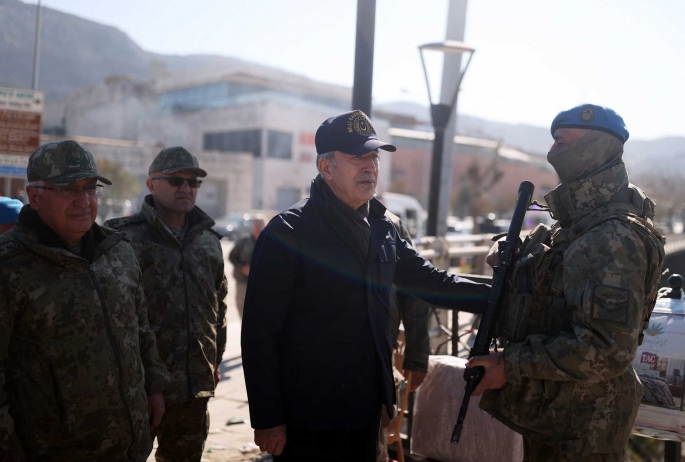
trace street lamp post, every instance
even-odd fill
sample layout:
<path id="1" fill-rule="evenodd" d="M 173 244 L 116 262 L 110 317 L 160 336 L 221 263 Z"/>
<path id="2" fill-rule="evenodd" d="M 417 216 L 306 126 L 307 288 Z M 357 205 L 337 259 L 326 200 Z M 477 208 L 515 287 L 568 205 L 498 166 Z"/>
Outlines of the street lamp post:
<path id="1" fill-rule="evenodd" d="M 352 104 L 351 110 L 361 110 L 371 118 L 373 73 L 375 29 L 376 0 L 357 0 L 357 12 L 354 79 L 353 85 Z"/>
<path id="2" fill-rule="evenodd" d="M 419 46 L 420 54 L 428 91 L 434 135 L 433 152 L 431 167 L 431 174 L 427 230 L 427 235 L 434 236 L 438 235 L 439 213 L 439 205 L 441 190 L 441 170 L 445 145 L 445 132 L 451 116 L 455 111 L 460 84 L 467 70 L 475 50 L 461 42 L 452 40 L 447 40 L 443 42 L 431 43 Z M 434 51 L 446 54 L 459 55 L 468 54 L 468 59 L 456 82 L 452 96 L 446 103 L 439 101 L 435 104 L 433 101 L 430 82 L 424 54 L 427 51 Z"/>
<path id="3" fill-rule="evenodd" d="M 35 33 L 34 52 L 33 84 L 32 89 L 36 90 L 38 86 L 39 67 L 40 57 L 40 35 L 41 29 L 42 9 L 41 0 L 38 0 L 37 9 L 37 13 Z"/>

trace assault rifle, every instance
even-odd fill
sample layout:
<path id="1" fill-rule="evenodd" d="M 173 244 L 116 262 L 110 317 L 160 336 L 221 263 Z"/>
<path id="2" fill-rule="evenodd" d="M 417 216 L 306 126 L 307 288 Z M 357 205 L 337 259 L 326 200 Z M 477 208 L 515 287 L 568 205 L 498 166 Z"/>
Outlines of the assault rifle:
<path id="1" fill-rule="evenodd" d="M 520 184 L 516 205 L 506 239 L 498 242 L 499 266 L 495 272 L 486 310 L 482 316 L 474 346 L 470 351 L 469 357 L 488 355 L 490 351 L 490 346 L 494 344 L 497 318 L 501 309 L 506 281 L 510 275 L 513 265 L 519 237 L 523 224 L 526 212 L 529 208 L 534 190 L 534 186 L 531 182 L 525 181 Z M 472 393 L 484 375 L 484 370 L 482 366 L 467 368 L 464 373 L 466 383 L 464 395 L 457 421 L 452 434 L 451 440 L 452 444 L 458 444 Z"/>

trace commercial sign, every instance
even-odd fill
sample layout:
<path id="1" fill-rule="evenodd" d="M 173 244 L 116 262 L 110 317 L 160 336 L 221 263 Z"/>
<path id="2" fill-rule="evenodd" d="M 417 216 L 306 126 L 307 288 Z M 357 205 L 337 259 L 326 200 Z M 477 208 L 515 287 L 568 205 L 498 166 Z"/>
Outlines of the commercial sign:
<path id="1" fill-rule="evenodd" d="M 648 328 L 644 330 L 644 340 L 642 345 L 638 347 L 635 358 L 632 364 L 643 385 L 643 397 L 632 433 L 644 436 L 685 442 L 685 385 L 684 381 L 685 367 L 685 299 L 657 299 L 657 304 L 651 316 Z"/>
<path id="2" fill-rule="evenodd" d="M 26 170 L 28 163 L 28 157 L 22 155 L 0 154 L 0 176 L 5 176 L 26 177 Z"/>
<path id="3" fill-rule="evenodd" d="M 654 354 L 646 352 L 641 353 L 641 358 L 640 363 L 646 363 L 653 366 L 657 364 L 658 357 Z"/>
<path id="4" fill-rule="evenodd" d="M 0 87 L 0 176 L 4 177 L 25 178 L 28 156 L 40 146 L 40 138 L 44 98 L 43 92 L 30 90 L 17 89 Z M 11 183 L 8 178 L 5 182 L 5 194 L 9 194 Z"/>
<path id="5" fill-rule="evenodd" d="M 44 105 L 43 92 L 30 90 L 16 89 L 0 87 L 0 154 L 10 154 L 29 155 L 39 147 L 40 139 L 42 116 Z M 10 174 L 5 172 L 7 165 L 0 163 L 0 174 Z"/>
<path id="6" fill-rule="evenodd" d="M 9 110 L 42 114 L 44 106 L 44 97 L 43 92 L 39 91 L 19 89 L 0 87 L 0 110 Z"/>

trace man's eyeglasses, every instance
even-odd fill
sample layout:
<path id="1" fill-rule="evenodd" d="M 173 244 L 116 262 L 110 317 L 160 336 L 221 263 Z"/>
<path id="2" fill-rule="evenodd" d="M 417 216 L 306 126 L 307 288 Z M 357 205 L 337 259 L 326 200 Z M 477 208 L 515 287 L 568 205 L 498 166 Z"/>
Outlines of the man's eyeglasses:
<path id="1" fill-rule="evenodd" d="M 203 181 L 196 178 L 169 177 L 156 177 L 151 180 L 163 180 L 167 181 L 173 187 L 180 187 L 187 181 L 189 188 L 199 188 Z"/>
<path id="2" fill-rule="evenodd" d="M 104 188 L 104 185 L 88 185 L 84 186 L 69 186 L 57 188 L 41 186 L 33 186 L 37 189 L 40 189 L 56 191 L 56 193 L 59 197 L 66 198 L 72 198 L 79 194 L 83 191 L 87 196 L 91 197 L 98 196 L 102 196 Z"/>

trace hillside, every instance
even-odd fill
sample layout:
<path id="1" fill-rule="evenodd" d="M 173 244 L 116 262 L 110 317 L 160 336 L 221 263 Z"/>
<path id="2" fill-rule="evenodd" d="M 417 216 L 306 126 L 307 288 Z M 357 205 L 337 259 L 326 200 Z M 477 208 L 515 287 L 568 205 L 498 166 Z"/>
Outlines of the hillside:
<path id="1" fill-rule="evenodd" d="M 528 125 L 496 122 L 459 113 L 457 132 L 462 135 L 499 140 L 524 151 L 539 154 L 546 154 L 552 143 L 551 135 L 548 128 Z M 654 173 L 683 176 L 681 172 L 673 167 L 678 164 L 679 159 L 685 158 L 685 137 L 668 137 L 652 140 L 629 139 L 625 146 L 624 159 L 633 176 L 637 177 L 643 174 Z M 394 112 L 413 117 L 430 125 L 430 121 L 428 108 L 418 104 L 407 102 L 392 102 L 374 106 L 378 111 Z"/>
<path id="2" fill-rule="evenodd" d="M 108 76 L 125 75 L 135 80 L 148 80 L 151 76 L 151 66 L 173 72 L 224 70 L 246 67 L 254 69 L 273 69 L 230 57 L 211 55 L 162 55 L 147 52 L 123 32 L 118 29 L 44 7 L 39 82 L 49 101 L 63 98 L 70 90 L 100 85 Z M 27 87 L 32 86 L 34 34 L 36 6 L 16 0 L 0 0 L 0 86 Z M 463 135 L 500 140 L 510 145 L 531 153 L 545 154 L 552 142 L 547 127 L 502 123 L 459 114 L 458 132 Z M 653 140 L 628 140 L 625 159 L 633 175 L 651 172 L 671 175 L 681 175 L 679 169 L 673 167 L 685 154 L 685 137 L 672 137 Z M 427 107 L 409 102 L 393 102 L 374 106 L 377 110 L 408 115 L 431 126 Z"/>
<path id="3" fill-rule="evenodd" d="M 106 77 L 114 75 L 126 75 L 135 80 L 147 80 L 150 75 L 150 66 L 153 61 L 158 61 L 166 65 L 168 70 L 174 72 L 183 72 L 191 70 L 227 69 L 248 64 L 255 67 L 260 67 L 235 58 L 210 55 L 193 55 L 189 56 L 163 55 L 146 52 L 123 32 L 114 27 L 104 25 L 45 7 L 42 15 L 41 58 L 39 76 L 40 89 L 45 90 L 47 99 L 54 100 L 65 96 L 69 90 L 94 86 L 103 82 Z M 32 87 L 36 6 L 16 0 L 0 0 L 0 86 L 27 88 Z"/>

